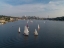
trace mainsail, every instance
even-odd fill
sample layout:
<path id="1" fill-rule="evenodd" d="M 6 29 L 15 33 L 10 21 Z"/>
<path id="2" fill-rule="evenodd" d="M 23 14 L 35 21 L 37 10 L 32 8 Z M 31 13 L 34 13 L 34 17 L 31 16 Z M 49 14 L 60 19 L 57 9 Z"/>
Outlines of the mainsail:
<path id="1" fill-rule="evenodd" d="M 18 30 L 20 33 L 21 31 L 20 30 L 20 26 Z"/>
<path id="2" fill-rule="evenodd" d="M 38 35 L 38 33 L 36 29 L 35 30 L 34 35 Z"/>
<path id="3" fill-rule="evenodd" d="M 29 31 L 27 27 L 28 26 L 25 26 L 24 31 L 24 35 L 29 35 Z"/>
<path id="4" fill-rule="evenodd" d="M 39 23 L 38 25 L 38 29 L 40 29 Z"/>

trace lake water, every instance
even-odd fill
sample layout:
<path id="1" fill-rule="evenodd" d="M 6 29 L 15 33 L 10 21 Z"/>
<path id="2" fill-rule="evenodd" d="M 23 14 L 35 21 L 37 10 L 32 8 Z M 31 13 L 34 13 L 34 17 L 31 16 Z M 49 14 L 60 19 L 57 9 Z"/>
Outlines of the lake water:
<path id="1" fill-rule="evenodd" d="M 33 23 L 29 22 L 28 22 L 29 28 L 29 32 L 30 30 L 29 35 L 30 36 L 24 36 L 23 34 L 24 30 L 24 26 L 28 23 L 25 23 L 28 21 L 25 20 L 18 20 L 20 21 L 10 22 L 9 23 L 2 25 L 0 25 L 0 48 L 64 48 L 64 21 L 55 21 L 43 20 L 33 20 Z M 36 28 L 38 31 L 39 35 L 38 36 L 34 36 L 34 31 Z M 20 25 L 21 31 L 21 33 L 18 33 L 18 29 Z M 40 26 L 40 30 L 37 29 L 37 27 L 39 23 Z M 45 23 L 43 22 L 45 21 Z"/>

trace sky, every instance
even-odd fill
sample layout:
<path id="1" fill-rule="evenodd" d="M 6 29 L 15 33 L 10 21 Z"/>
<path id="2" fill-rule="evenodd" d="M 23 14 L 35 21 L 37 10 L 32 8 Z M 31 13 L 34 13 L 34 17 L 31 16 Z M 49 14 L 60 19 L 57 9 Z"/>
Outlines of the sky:
<path id="1" fill-rule="evenodd" d="M 14 16 L 20 17 L 25 15 L 28 16 L 33 16 L 46 17 L 47 19 L 48 16 L 54 18 L 55 17 L 59 17 L 64 16 L 64 0 L 0 0 L 0 15 Z"/>

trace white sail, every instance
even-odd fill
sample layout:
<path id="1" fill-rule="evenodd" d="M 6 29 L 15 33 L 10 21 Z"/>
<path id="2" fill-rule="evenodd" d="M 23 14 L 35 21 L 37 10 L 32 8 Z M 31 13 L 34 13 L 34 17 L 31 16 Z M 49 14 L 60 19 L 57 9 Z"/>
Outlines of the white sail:
<path id="1" fill-rule="evenodd" d="M 18 30 L 20 33 L 21 31 L 20 30 L 20 26 Z"/>
<path id="2" fill-rule="evenodd" d="M 29 35 L 29 31 L 27 27 L 25 25 L 24 34 L 25 35 Z"/>
<path id="3" fill-rule="evenodd" d="M 38 29 L 40 29 L 39 23 L 38 25 Z"/>
<path id="4" fill-rule="evenodd" d="M 38 33 L 36 29 L 35 30 L 34 35 L 38 35 Z"/>

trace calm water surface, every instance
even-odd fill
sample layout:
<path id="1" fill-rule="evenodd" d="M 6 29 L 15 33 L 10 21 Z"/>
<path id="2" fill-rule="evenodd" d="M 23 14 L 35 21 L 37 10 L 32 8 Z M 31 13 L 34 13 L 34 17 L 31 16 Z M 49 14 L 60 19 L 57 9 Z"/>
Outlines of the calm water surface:
<path id="1" fill-rule="evenodd" d="M 29 22 L 28 24 L 29 26 L 29 32 L 30 30 L 29 34 L 30 32 L 29 36 L 24 36 L 23 34 L 24 30 L 24 26 L 28 23 L 26 23 L 28 21 L 22 20 L 18 20 L 20 21 L 10 22 L 9 23 L 2 25 L 0 25 L 0 48 L 64 48 L 64 22 L 62 21 L 50 21 L 46 20 L 47 21 L 44 20 L 33 20 L 33 23 Z M 38 36 L 34 36 L 34 31 L 36 28 L 38 31 L 39 35 Z M 21 31 L 21 33 L 18 33 L 18 29 L 20 25 Z M 40 27 L 40 30 L 37 29 L 37 27 L 39 23 Z M 45 21 L 45 23 L 43 22 Z"/>

